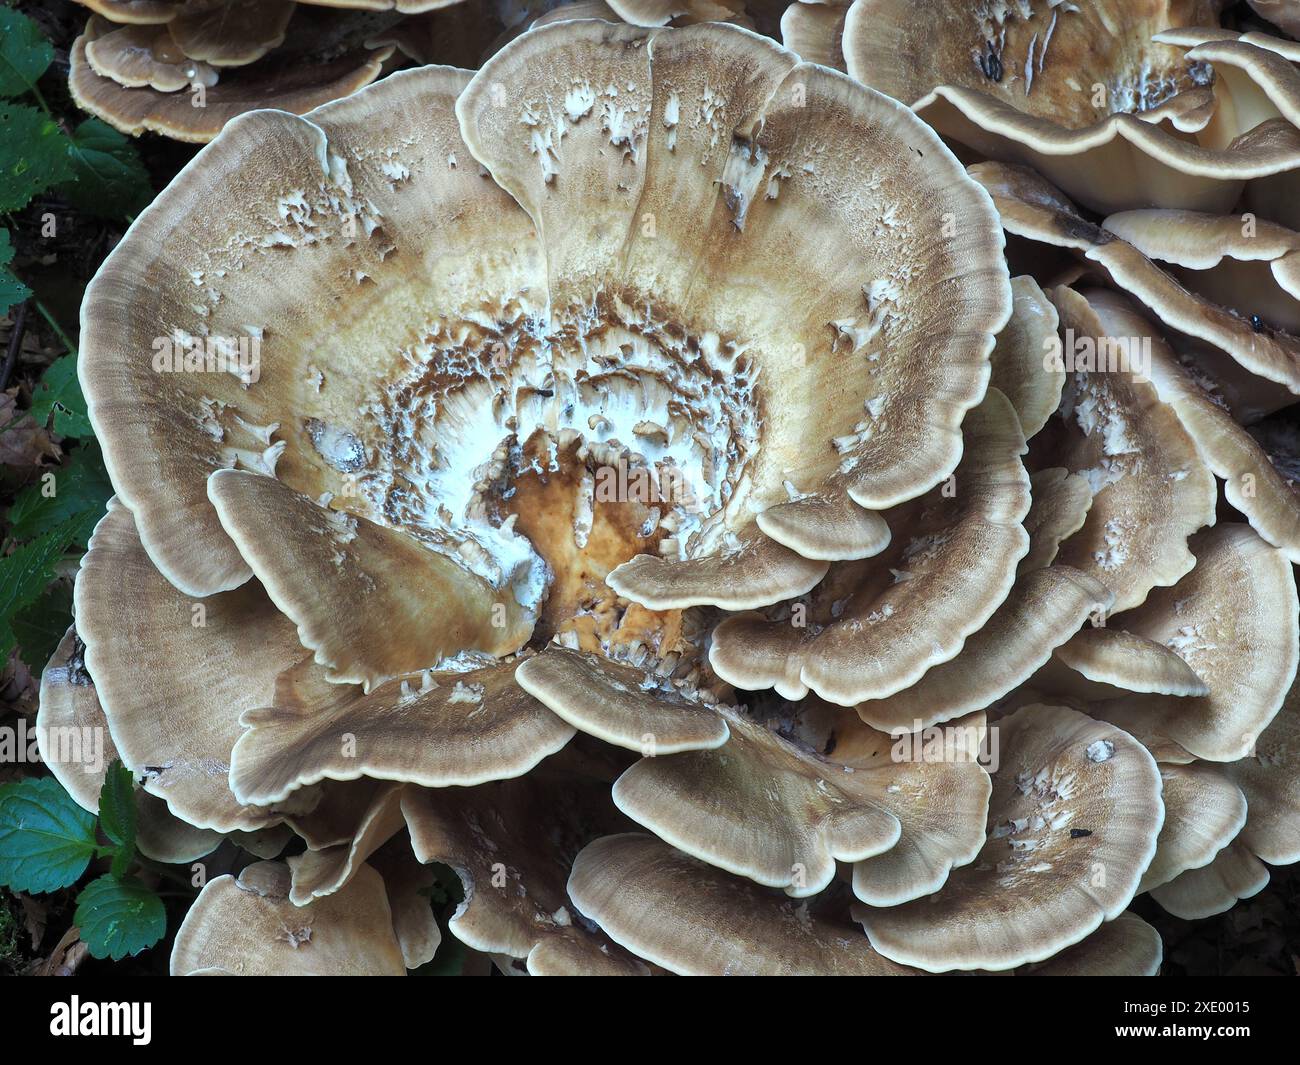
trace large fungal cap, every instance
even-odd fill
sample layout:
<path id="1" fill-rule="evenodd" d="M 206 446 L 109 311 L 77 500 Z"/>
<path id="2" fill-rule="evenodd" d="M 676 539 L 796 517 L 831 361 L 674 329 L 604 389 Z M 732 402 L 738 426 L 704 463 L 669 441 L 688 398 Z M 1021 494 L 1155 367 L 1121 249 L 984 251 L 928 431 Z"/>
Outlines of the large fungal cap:
<path id="1" fill-rule="evenodd" d="M 518 685 L 571 725 L 606 742 L 647 754 L 662 755 L 717 747 L 728 741 L 729 731 L 725 717 L 677 691 L 665 678 L 625 664 L 554 646 L 518 665 L 514 678 Z"/>
<path id="2" fill-rule="evenodd" d="M 291 622 L 276 610 L 257 583 L 201 600 L 188 599 L 159 573 L 144 550 L 129 510 L 112 500 L 107 513 L 96 528 L 76 581 L 75 604 L 79 637 L 85 642 L 85 662 L 117 748 L 126 764 L 144 774 L 144 789 L 166 801 L 173 813 L 196 826 L 222 831 L 258 829 L 279 819 L 272 812 L 238 802 L 226 784 L 231 750 L 240 734 L 239 714 L 272 703 L 280 675 L 307 658 Z"/>
<path id="3" fill-rule="evenodd" d="M 264 805 L 280 802 L 297 789 L 323 779 L 348 780 L 363 776 L 416 783 L 432 787 L 467 786 L 523 774 L 569 741 L 575 730 L 516 685 L 514 665 L 466 655 L 453 669 L 426 671 L 416 677 L 390 681 L 365 694 L 357 687 L 328 686 L 303 703 L 282 691 L 276 703 L 246 711 L 239 720 L 246 728 L 231 755 L 230 784 L 235 795 L 245 801 Z"/>
<path id="4" fill-rule="evenodd" d="M 1188 765 L 1160 765 L 1165 813 L 1155 855 L 1141 882 L 1139 891 L 1148 891 L 1168 883 L 1188 870 L 1201 868 L 1211 863 L 1219 853 L 1235 839 L 1247 821 L 1247 801 L 1245 795 L 1228 777 L 1222 767 L 1197 763 Z"/>
<path id="5" fill-rule="evenodd" d="M 623 833 L 594 841 L 579 854 L 568 883 L 569 893 L 581 912 L 632 953 L 682 975 L 910 975 L 914 972 L 879 956 L 851 924 L 816 913 L 813 902 L 792 900 L 697 861 L 649 835 Z"/>
<path id="6" fill-rule="evenodd" d="M 588 304 L 599 291 L 634 304 L 649 299 L 650 324 L 716 346 L 747 377 L 782 380 L 779 392 L 757 386 L 763 411 L 759 452 L 745 467 L 728 507 L 728 527 L 741 532 L 745 517 L 786 498 L 787 483 L 798 493 L 815 493 L 834 474 L 862 506 L 879 508 L 923 492 L 956 464 L 960 415 L 982 394 L 991 339 L 1010 311 L 1006 279 L 971 254 L 991 241 L 984 201 L 954 179 L 950 152 L 905 110 L 749 34 L 715 24 L 651 35 L 590 21 L 543 27 L 492 58 L 458 103 L 467 144 L 535 219 L 545 244 L 552 309 Z M 903 337 L 938 335 L 934 285 L 954 286 L 941 346 L 928 360 L 909 360 Z M 878 185 L 870 197 L 828 197 L 829 190 L 858 188 L 868 158 L 877 158 Z M 965 220 L 956 239 L 928 243 L 921 234 L 941 232 L 944 204 Z M 916 376 L 923 365 L 947 370 L 928 396 Z M 507 102 L 493 103 L 494 84 L 514 86 Z M 553 75 L 557 61 L 572 69 L 572 87 Z M 596 90 L 622 84 L 617 100 Z M 792 255 L 810 269 L 787 270 Z M 845 376 L 845 364 L 870 370 Z"/>
<path id="7" fill-rule="evenodd" d="M 998 722 L 1000 763 L 993 779 L 986 844 L 974 863 L 954 871 L 943 888 L 931 898 L 888 909 L 855 908 L 874 947 L 892 960 L 934 971 L 957 969 L 1004 969 L 1049 958 L 1120 914 L 1136 892 L 1141 875 L 1151 861 L 1163 816 L 1158 769 L 1147 750 L 1127 733 L 1067 708 L 1031 705 Z"/>
<path id="8" fill-rule="evenodd" d="M 1267 886 L 1270 876 L 1268 869 L 1242 844 L 1234 842 L 1226 847 L 1207 865 L 1186 871 L 1171 881 L 1151 890 L 1152 897 L 1168 912 L 1184 920 L 1199 920 L 1226 912 L 1240 900 L 1256 895 Z"/>
<path id="9" fill-rule="evenodd" d="M 1163 959 L 1163 944 L 1160 934 L 1150 925 L 1134 914 L 1127 911 L 1113 920 L 1107 922 L 1080 943 L 1061 952 L 1045 962 L 1030 967 L 1022 974 L 1034 976 L 1157 976 Z"/>
<path id="10" fill-rule="evenodd" d="M 1063 544 L 1057 560 L 1096 577 L 1115 592 L 1115 612 L 1139 605 L 1153 587 L 1172 585 L 1195 564 L 1187 545 L 1188 536 L 1214 521 L 1217 496 L 1214 478 L 1173 409 L 1163 403 L 1147 376 L 1148 324 L 1122 300 L 1105 293 L 1080 294 L 1063 287 L 1052 292 L 1070 348 L 1067 381 L 1061 408 L 1068 432 L 1053 460 L 1088 478 L 1094 497 L 1083 527 Z"/>
<path id="11" fill-rule="evenodd" d="M 825 3 L 797 0 L 787 6 L 780 20 L 781 39 L 783 44 L 808 62 L 820 64 L 841 71 L 846 70 L 842 41 L 848 5 L 840 2 Z"/>
<path id="12" fill-rule="evenodd" d="M 1167 0 L 1099 0 L 1089 4 L 981 5 L 932 0 L 919 4 L 900 0 L 855 0 L 846 20 L 843 46 L 849 74 L 909 104 L 939 131 L 995 160 L 1030 164 L 1091 208 L 1106 212 L 1147 205 L 1226 210 L 1236 199 L 1244 179 L 1290 170 L 1300 161 L 1300 134 L 1275 110 L 1216 116 L 1210 58 L 1152 38 L 1164 28 L 1217 22 L 1215 0 L 1176 4 Z"/>
<path id="13" fill-rule="evenodd" d="M 1110 619 L 1110 625 L 1174 650 L 1209 689 L 1207 696 L 1136 694 L 1107 699 L 1088 709 L 1143 737 L 1151 733 L 1171 739 L 1199 758 L 1214 761 L 1236 761 L 1248 753 L 1280 709 L 1296 675 L 1300 652 L 1300 609 L 1292 567 L 1281 552 L 1269 546 L 1245 524 L 1223 524 L 1199 533 L 1190 541 L 1197 565 L 1174 587 L 1154 590 L 1143 606 Z"/>
<path id="14" fill-rule="evenodd" d="M 968 638 L 958 656 L 932 667 L 913 685 L 887 698 L 860 702 L 854 707 L 863 721 L 876 728 L 891 732 L 922 729 L 991 706 L 1033 675 L 1059 646 L 1071 639 L 1085 622 L 1105 615 L 1113 601 L 1113 593 L 1096 578 L 1066 565 L 1051 565 L 1019 575 L 1010 594 L 984 626 Z"/>
<path id="15" fill-rule="evenodd" d="M 1029 481 L 1019 457 L 1026 448 L 1017 414 L 1002 393 L 993 390 L 964 423 L 965 454 L 951 481 L 884 515 L 889 524 L 910 534 L 894 540 L 886 551 L 866 561 L 839 563 L 796 611 L 787 605 L 774 615 L 746 614 L 727 619 L 715 630 L 709 661 L 721 677 L 739 688 L 772 688 L 789 698 L 799 698 L 810 689 L 825 699 L 845 705 L 891 695 L 915 683 L 929 667 L 955 657 L 967 636 L 979 628 L 1006 597 L 1014 581 L 1017 563 L 1028 550 L 1028 537 L 1021 524 L 1029 508 Z"/>
<path id="16" fill-rule="evenodd" d="M 97 814 L 101 789 L 110 763 L 119 758 L 94 682 L 85 664 L 85 646 L 73 627 L 68 629 L 42 675 L 36 727 L 41 759 L 69 795 L 86 810 Z M 195 827 L 170 813 L 164 800 L 143 791 L 136 798 L 138 816 L 137 843 L 142 853 L 158 861 L 174 863 L 190 862 L 213 851 L 223 838 L 214 831 Z"/>
<path id="17" fill-rule="evenodd" d="M 118 28 L 96 14 L 70 50 L 69 92 L 79 107 L 131 136 L 148 131 L 191 143 L 210 142 L 230 119 L 251 110 L 269 107 L 300 114 L 349 94 L 379 77 L 394 53 L 393 46 L 367 47 L 363 35 L 351 41 L 318 20 L 298 18 L 286 29 L 294 4 L 252 0 L 233 6 L 241 16 L 229 22 L 227 9 L 195 11 L 169 19 L 165 25 Z"/>
<path id="18" fill-rule="evenodd" d="M 1248 820 L 1240 836 L 1240 843 L 1261 860 L 1274 865 L 1285 865 L 1300 861 L 1300 714 L 1300 683 L 1294 683 L 1281 709 L 1244 758 L 1220 767 L 1223 773 L 1244 792 L 1249 810 Z"/>
<path id="19" fill-rule="evenodd" d="M 495 589 L 488 581 L 447 556 L 427 550 L 417 541 L 377 522 L 324 508 L 270 476 L 232 469 L 215 471 L 208 481 L 208 494 L 226 531 L 273 601 L 298 627 L 300 640 L 331 673 L 332 681 L 372 684 L 387 677 L 414 671 L 466 650 L 501 656 L 518 650 L 530 635 L 536 616 L 519 603 L 511 588 Z M 278 536 L 266 537 L 267 527 L 281 530 Z M 431 604 L 438 605 L 429 624 Z"/>
<path id="20" fill-rule="evenodd" d="M 218 81 L 218 72 L 207 64 L 190 59 L 176 44 L 166 25 L 132 25 L 110 31 L 89 41 L 85 48 L 85 58 L 95 73 L 130 88 L 148 86 L 162 92 L 176 92 L 195 83 L 210 87 Z"/>
<path id="21" fill-rule="evenodd" d="M 288 901 L 289 869 L 280 863 L 264 862 L 249 866 L 237 877 L 226 875 L 208 881 L 179 928 L 170 958 L 172 975 L 405 975 L 405 966 L 383 880 L 375 870 L 364 866 L 342 891 L 301 908 Z"/>
<path id="22" fill-rule="evenodd" d="M 591 21 L 549 25 L 511 44 L 475 77 L 442 67 L 406 72 L 302 119 L 269 110 L 240 117 L 152 204 L 88 293 L 82 374 L 113 478 L 136 519 L 144 547 L 168 580 L 193 596 L 226 591 L 256 576 L 334 680 L 377 685 L 468 648 L 499 655 L 548 640 L 618 658 L 690 661 L 690 603 L 766 603 L 806 591 L 826 571 L 830 555 L 861 559 L 889 542 L 886 525 L 866 508 L 916 496 L 951 471 L 961 452 L 960 421 L 985 390 L 992 337 L 1011 309 L 998 228 L 986 198 L 932 133 L 901 107 L 738 29 L 714 24 L 655 32 Z M 636 555 L 660 557 L 672 581 L 707 586 L 704 595 L 637 593 L 611 573 Z M 955 238 L 931 239 L 951 213 L 967 220 Z M 1008 490 L 1009 520 L 1022 517 L 1019 484 Z M 789 255 L 806 254 L 812 272 L 789 272 Z M 756 521 L 779 506 L 769 536 Z"/>
<path id="23" fill-rule="evenodd" d="M 1293 473 L 1295 458 L 1293 431 L 1287 422 L 1283 433 L 1269 433 L 1270 423 L 1262 422 L 1248 430 L 1236 421 L 1212 381 L 1181 363 L 1157 336 L 1152 344 L 1151 379 L 1163 402 L 1171 406 L 1189 435 L 1194 439 L 1205 462 L 1223 482 L 1225 497 L 1230 504 L 1247 517 L 1252 527 L 1268 542 L 1281 549 L 1292 563 L 1300 563 L 1300 489 Z"/>
<path id="24" fill-rule="evenodd" d="M 1073 252 L 1085 266 L 1100 270 L 1117 288 L 1132 295 L 1186 343 L 1217 353 L 1222 364 L 1237 364 L 1237 373 L 1254 375 L 1277 387 L 1300 395 L 1300 339 L 1283 332 L 1257 327 L 1248 314 L 1220 305 L 1188 289 L 1129 242 L 1083 218 L 1076 206 L 1058 189 L 1029 168 L 993 163 L 971 165 L 968 172 L 990 192 L 1008 233 Z"/>
<path id="25" fill-rule="evenodd" d="M 1038 671 L 1056 648 L 1074 637 L 1085 622 L 1104 617 L 1114 603 L 1114 593 L 1095 577 L 1066 565 L 1049 565 L 1062 539 L 1081 524 L 1092 495 L 1079 477 L 1080 492 L 1064 470 L 1050 468 L 1034 480 L 1036 498 L 1025 523 L 1030 535 L 1030 550 L 1020 564 L 1012 591 L 983 626 L 967 638 L 957 656 L 931 667 L 916 683 L 888 697 L 860 702 L 854 707 L 863 723 L 892 734 L 917 731 L 992 706 Z M 1034 508 L 1053 511 L 1052 519 L 1032 522 Z"/>
<path id="26" fill-rule="evenodd" d="M 252 572 L 220 522 L 205 488 L 212 470 L 235 467 L 266 473 L 279 469 L 285 482 L 314 498 L 339 496 L 347 509 L 382 520 L 382 504 L 361 491 L 360 478 L 380 462 L 378 425 L 372 442 L 349 430 L 372 383 L 357 354 L 391 342 L 392 351 L 371 358 L 404 366 L 400 350 L 413 342 L 375 299 L 365 343 L 343 322 L 335 351 L 330 308 L 382 279 L 390 301 L 405 293 L 397 278 L 422 272 L 422 242 L 437 219 L 464 208 L 466 233 L 446 235 L 467 241 L 483 210 L 494 210 L 502 237 L 523 244 L 523 270 L 501 262 L 497 285 L 508 294 L 527 282 L 528 224 L 513 225 L 507 200 L 454 158 L 465 153 L 449 111 L 466 75 L 437 70 L 391 78 L 377 92 L 392 99 L 383 122 L 349 102 L 313 124 L 273 111 L 241 118 L 140 216 L 140 246 L 125 241 L 106 263 L 88 297 L 84 377 L 114 476 L 134 514 L 151 555 L 174 585 L 200 595 L 239 585 Z M 442 192 L 418 203 L 399 194 L 411 183 L 402 173 L 419 165 Z M 176 255 L 145 256 L 143 245 L 169 231 Z M 132 452 L 164 422 L 166 451 Z M 299 273 L 292 300 L 282 281 L 288 256 Z M 150 332 L 169 356 L 154 371 Z M 173 472 L 160 484 L 144 469 L 157 463 Z M 414 99 L 440 100 L 442 108 L 415 109 Z M 338 514 L 339 537 L 347 538 L 347 514 Z M 383 142 L 411 139 L 401 154 Z M 301 291 L 320 293 L 304 307 Z M 263 158 L 268 144 L 278 145 L 273 158 Z M 376 143 L 365 144 L 364 122 Z"/>
<path id="27" fill-rule="evenodd" d="M 1209 694 L 1209 687 L 1184 659 L 1168 646 L 1128 631 L 1103 626 L 1084 629 L 1054 651 L 1055 659 L 1094 685 L 1131 692 L 1183 696 L 1204 696 Z"/>
<path id="28" fill-rule="evenodd" d="M 725 745 L 717 749 L 642 758 L 616 781 L 612 794 L 621 811 L 671 844 L 711 864 L 802 898 L 823 891 L 835 876 L 836 861 L 862 863 L 892 850 L 906 839 L 909 849 L 894 866 L 863 874 L 862 897 L 895 901 L 916 897 L 940 886 L 952 865 L 970 860 L 980 845 L 988 795 L 988 778 L 976 760 L 984 722 L 969 723 L 974 741 L 935 762 L 890 759 L 893 743 L 881 733 L 854 737 L 852 724 L 845 731 L 844 756 L 827 761 L 740 714 L 721 708 L 731 733 Z"/>

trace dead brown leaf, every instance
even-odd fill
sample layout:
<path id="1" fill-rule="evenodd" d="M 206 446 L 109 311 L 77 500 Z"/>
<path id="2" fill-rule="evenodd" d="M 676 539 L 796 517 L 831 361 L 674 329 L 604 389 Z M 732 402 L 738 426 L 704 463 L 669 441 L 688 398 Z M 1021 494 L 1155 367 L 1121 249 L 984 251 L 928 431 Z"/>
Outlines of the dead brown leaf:
<path id="1" fill-rule="evenodd" d="M 61 453 L 45 428 L 38 425 L 24 412 L 18 409 L 16 400 L 17 388 L 0 393 L 0 464 L 19 467 L 39 466 L 45 458 L 58 459 Z"/>
<path id="2" fill-rule="evenodd" d="M 24 927 L 31 941 L 31 947 L 33 951 L 37 950 L 44 936 L 47 924 L 49 907 L 46 901 L 20 892 L 16 894 L 23 910 Z"/>

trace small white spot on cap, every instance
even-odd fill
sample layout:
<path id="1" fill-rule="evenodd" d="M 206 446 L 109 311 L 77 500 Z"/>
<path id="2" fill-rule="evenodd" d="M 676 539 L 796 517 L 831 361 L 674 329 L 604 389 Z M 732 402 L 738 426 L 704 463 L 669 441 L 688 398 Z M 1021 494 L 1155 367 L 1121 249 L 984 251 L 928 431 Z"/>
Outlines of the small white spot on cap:
<path id="1" fill-rule="evenodd" d="M 1115 748 L 1113 743 L 1108 740 L 1098 740 L 1087 746 L 1086 755 L 1091 762 L 1098 763 L 1106 761 L 1113 756 Z"/>

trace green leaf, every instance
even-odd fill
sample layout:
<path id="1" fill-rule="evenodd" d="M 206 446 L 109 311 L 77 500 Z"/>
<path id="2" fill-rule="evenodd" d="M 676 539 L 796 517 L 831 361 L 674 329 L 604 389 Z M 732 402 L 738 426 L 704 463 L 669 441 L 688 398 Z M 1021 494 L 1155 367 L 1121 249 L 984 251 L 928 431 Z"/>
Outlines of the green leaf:
<path id="1" fill-rule="evenodd" d="M 111 864 L 110 875 L 120 880 L 124 878 L 134 859 L 137 824 L 135 792 L 133 774 L 116 758 L 106 773 L 99 797 L 100 827 L 109 840 L 117 845 Z"/>
<path id="2" fill-rule="evenodd" d="M 11 536 L 18 540 L 29 539 L 64 521 L 89 515 L 97 520 L 104 512 L 113 489 L 103 464 L 102 456 L 97 442 L 87 441 L 70 452 L 68 458 L 61 466 L 44 471 L 40 479 L 19 492 L 8 514 Z"/>
<path id="3" fill-rule="evenodd" d="M 16 891 L 50 892 L 74 883 L 84 872 L 96 848 L 94 816 L 80 807 L 52 776 L 27 779 L 0 787 L 0 883 Z"/>
<path id="4" fill-rule="evenodd" d="M 104 512 L 111 489 L 97 444 L 92 441 L 73 450 L 64 466 L 46 472 L 42 479 L 21 491 L 9 512 L 10 534 L 16 540 L 31 540 L 7 557 L 0 558 L 0 662 L 17 643 L 24 661 L 35 670 L 47 661 L 68 626 L 71 610 L 70 594 L 65 584 L 51 586 L 57 564 L 70 548 L 86 544 L 94 527 Z"/>
<path id="5" fill-rule="evenodd" d="M 434 881 L 426 888 L 420 889 L 420 893 L 426 895 L 436 907 L 450 903 L 459 904 L 464 899 L 463 887 L 458 874 L 450 867 L 442 863 L 435 862 L 430 864 L 430 869 L 434 876 Z"/>
<path id="6" fill-rule="evenodd" d="M 55 567 L 71 544 L 85 541 L 94 523 L 89 516 L 83 516 L 63 523 L 0 559 L 0 662 L 5 661 L 17 641 L 11 624 L 16 614 L 39 598 L 55 576 Z"/>
<path id="7" fill-rule="evenodd" d="M 31 290 L 18 279 L 8 268 L 14 257 L 14 251 L 8 230 L 0 229 L 0 315 L 7 314 L 12 307 L 31 296 Z"/>
<path id="8" fill-rule="evenodd" d="M 71 136 L 69 155 L 74 179 L 59 186 L 57 191 L 74 207 L 96 216 L 117 218 L 138 213 L 153 199 L 153 192 L 147 172 L 131 139 L 98 119 L 90 118 L 80 124 Z"/>
<path id="9" fill-rule="evenodd" d="M 74 920 L 92 957 L 117 961 L 129 955 L 135 955 L 157 943 L 166 933 L 166 913 L 161 899 L 136 878 L 118 879 L 111 875 L 104 875 L 88 884 L 78 896 Z"/>
<path id="10" fill-rule="evenodd" d="M 89 421 L 86 403 L 77 376 L 76 355 L 70 352 L 59 358 L 47 368 L 40 382 L 34 390 L 30 413 L 39 424 L 46 425 L 53 414 L 53 429 L 64 437 L 92 437 L 93 430 Z"/>
<path id="11" fill-rule="evenodd" d="M 28 105 L 0 99 L 0 212 L 12 212 L 25 207 L 33 197 L 51 187 L 72 177 L 73 171 L 67 138 L 54 120 L 42 111 Z"/>
<path id="12" fill-rule="evenodd" d="M 101 828 L 110 841 L 124 848 L 134 848 L 136 835 L 136 814 L 134 780 L 131 772 L 116 758 L 106 772 L 99 799 L 99 815 Z"/>
<path id="13" fill-rule="evenodd" d="M 37 81 L 53 61 L 53 49 L 33 20 L 13 10 L 0 7 L 0 96 L 15 96 L 34 89 Z"/>
<path id="14" fill-rule="evenodd" d="M 119 880 L 125 879 L 135 859 L 135 848 L 117 847 L 113 853 L 110 866 L 110 875 Z"/>
<path id="15" fill-rule="evenodd" d="M 22 659 L 34 673 L 39 674 L 54 653 L 72 620 L 73 593 L 71 585 L 66 582 L 59 582 L 49 586 L 36 600 L 21 609 L 14 615 L 11 625 Z"/>

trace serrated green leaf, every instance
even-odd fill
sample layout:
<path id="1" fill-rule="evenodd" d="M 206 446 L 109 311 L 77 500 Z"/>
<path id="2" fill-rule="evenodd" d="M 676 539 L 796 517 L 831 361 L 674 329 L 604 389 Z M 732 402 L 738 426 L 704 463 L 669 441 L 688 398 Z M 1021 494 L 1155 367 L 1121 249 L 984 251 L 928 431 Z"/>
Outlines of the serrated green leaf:
<path id="1" fill-rule="evenodd" d="M 63 465 L 42 472 L 41 478 L 18 493 L 8 515 L 11 536 L 18 540 L 29 539 L 67 520 L 87 515 L 102 516 L 113 489 L 103 464 L 101 450 L 96 442 L 88 441 L 72 450 Z"/>
<path id="2" fill-rule="evenodd" d="M 99 815 L 101 828 L 110 841 L 123 848 L 130 849 L 134 847 L 136 835 L 136 812 L 133 775 L 120 761 L 115 759 L 106 772 L 99 799 Z"/>
<path id="3" fill-rule="evenodd" d="M 69 353 L 55 360 L 46 370 L 33 392 L 30 414 L 40 425 L 48 425 L 52 414 L 54 431 L 65 437 L 92 437 L 93 431 L 88 416 L 86 402 L 78 381 L 75 354 Z"/>
<path id="4" fill-rule="evenodd" d="M 166 913 L 161 899 L 136 878 L 118 879 L 109 874 L 90 882 L 78 897 L 74 920 L 92 957 L 117 961 L 129 955 L 135 955 L 157 943 L 166 932 Z"/>
<path id="5" fill-rule="evenodd" d="M 59 186 L 57 191 L 74 207 L 97 216 L 117 218 L 138 213 L 152 200 L 153 193 L 148 174 L 135 146 L 129 138 L 96 118 L 89 118 L 72 133 L 69 150 L 74 179 Z"/>
<path id="6" fill-rule="evenodd" d="M 0 559 L 0 662 L 5 661 L 17 641 L 11 623 L 18 612 L 38 599 L 53 579 L 56 565 L 71 544 L 85 542 L 94 523 L 92 516 L 84 515 L 59 525 Z"/>
<path id="7" fill-rule="evenodd" d="M 135 860 L 135 848 L 118 847 L 112 854 L 110 866 L 110 875 L 119 880 L 125 879 Z"/>
<path id="8" fill-rule="evenodd" d="M 137 820 L 134 780 L 130 771 L 116 758 L 106 772 L 99 799 L 99 812 L 100 826 L 106 837 L 116 845 L 111 864 L 110 875 L 120 880 L 125 877 L 134 860 Z"/>
<path id="9" fill-rule="evenodd" d="M 53 49 L 33 20 L 11 9 L 0 7 L 0 96 L 15 96 L 34 88 L 38 80 L 48 68 L 53 58 Z"/>
<path id="10" fill-rule="evenodd" d="M 31 296 L 31 290 L 18 279 L 8 268 L 14 257 L 14 250 L 8 230 L 0 229 L 0 315 L 7 314 L 12 307 Z"/>
<path id="11" fill-rule="evenodd" d="M 21 609 L 14 615 L 11 626 L 19 649 L 20 656 L 34 674 L 39 674 L 54 653 L 72 620 L 73 588 L 66 582 L 59 582 L 49 586 L 36 600 Z"/>
<path id="12" fill-rule="evenodd" d="M 0 99 L 0 212 L 12 212 L 25 207 L 33 197 L 51 187 L 71 178 L 73 173 L 68 141 L 56 122 L 42 111 L 28 105 Z"/>
<path id="13" fill-rule="evenodd" d="M 94 816 L 80 807 L 52 776 L 27 779 L 0 787 L 0 883 L 14 890 L 40 893 L 53 891 L 74 883 L 84 872 L 96 848 Z"/>

